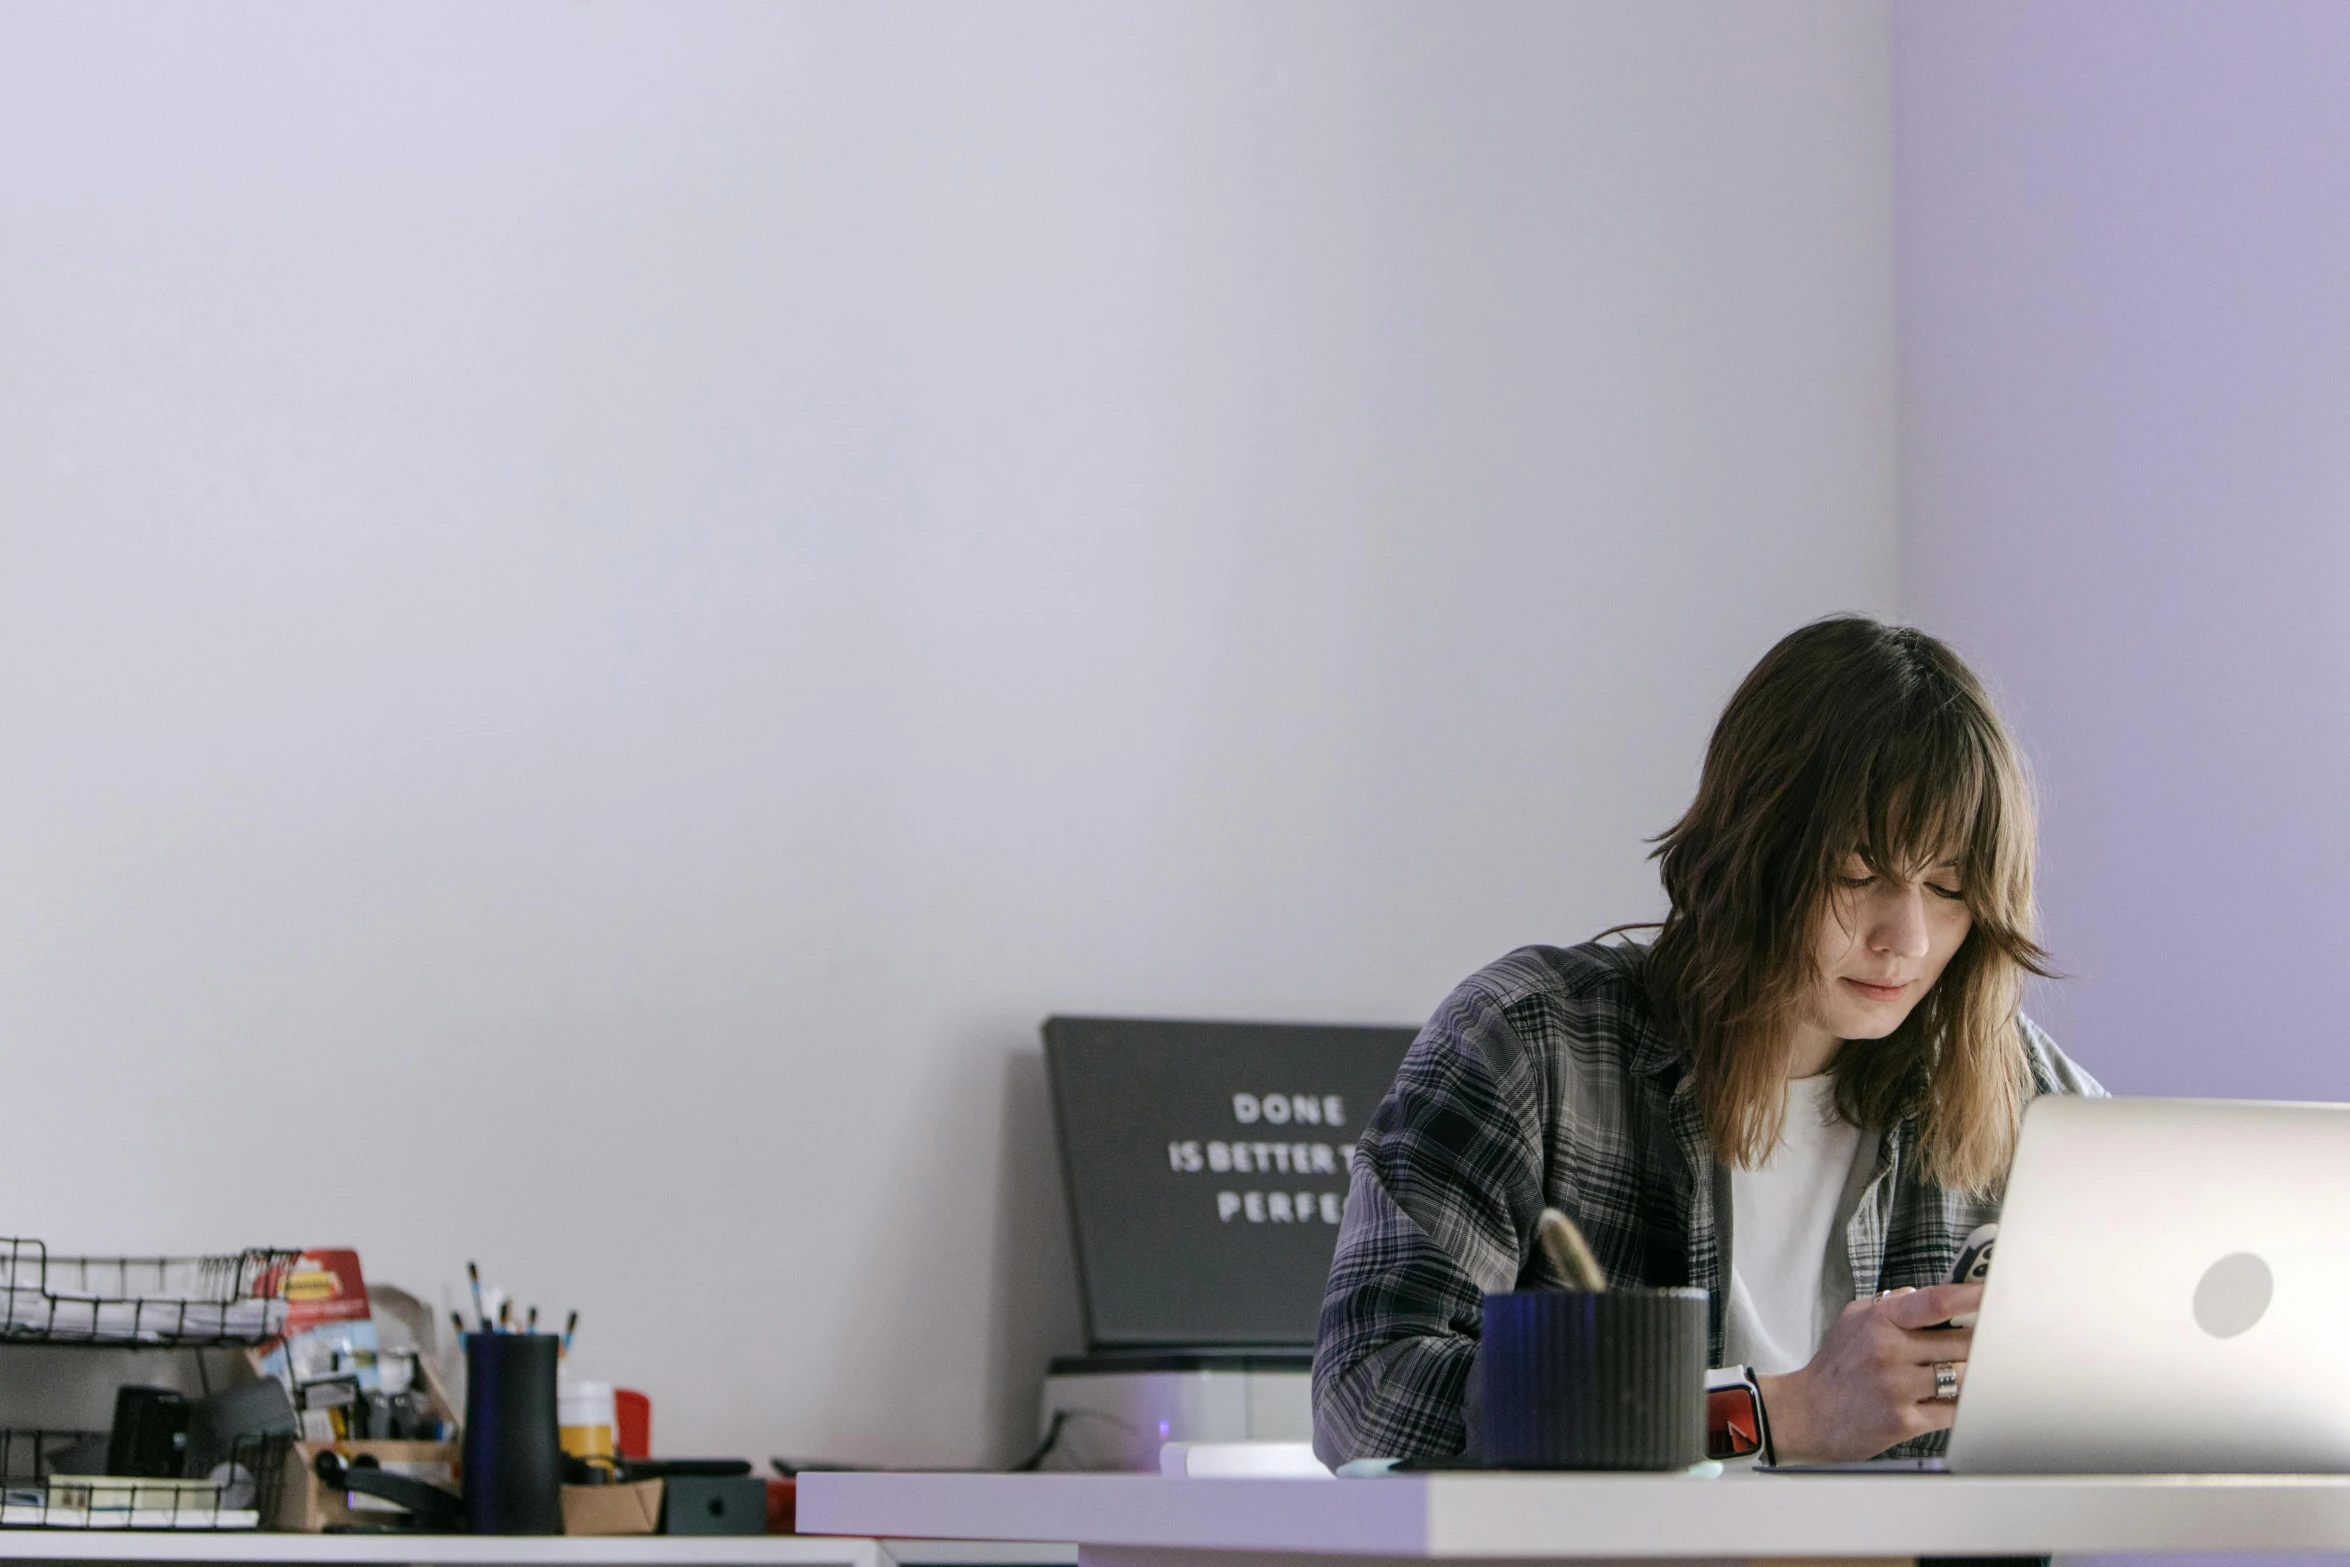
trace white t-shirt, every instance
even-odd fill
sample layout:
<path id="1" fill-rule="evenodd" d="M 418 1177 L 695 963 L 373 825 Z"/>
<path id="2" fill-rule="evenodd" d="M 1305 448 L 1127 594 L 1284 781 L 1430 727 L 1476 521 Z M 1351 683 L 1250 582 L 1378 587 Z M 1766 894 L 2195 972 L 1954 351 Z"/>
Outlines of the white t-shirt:
<path id="1" fill-rule="evenodd" d="M 1732 1169 L 1732 1267 L 1725 1326 L 1725 1360 L 1752 1366 L 1758 1374 L 1784 1374 L 1809 1363 L 1827 1329 L 1846 1302 L 1826 1299 L 1825 1276 L 1835 1223 L 1860 1140 L 1860 1130 L 1835 1115 L 1833 1074 L 1824 1073 L 1788 1082 L 1782 1138 L 1766 1163 L 1754 1170 Z"/>

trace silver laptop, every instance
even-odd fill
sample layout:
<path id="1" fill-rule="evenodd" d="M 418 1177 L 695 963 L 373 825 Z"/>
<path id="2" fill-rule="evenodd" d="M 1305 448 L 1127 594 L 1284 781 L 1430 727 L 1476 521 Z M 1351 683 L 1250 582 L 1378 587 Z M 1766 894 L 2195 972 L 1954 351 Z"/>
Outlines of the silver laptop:
<path id="1" fill-rule="evenodd" d="M 1956 1473 L 2350 1473 L 2350 1106 L 2205 1100 L 2048 1098 L 2035 1100 L 2026 1117 L 1946 1463 Z"/>

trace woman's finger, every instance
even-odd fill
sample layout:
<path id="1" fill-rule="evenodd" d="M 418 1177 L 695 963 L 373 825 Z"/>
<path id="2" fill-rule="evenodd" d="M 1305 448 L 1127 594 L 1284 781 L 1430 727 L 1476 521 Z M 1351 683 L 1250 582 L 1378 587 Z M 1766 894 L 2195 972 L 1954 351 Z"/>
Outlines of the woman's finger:
<path id="1" fill-rule="evenodd" d="M 1896 1395 L 1910 1402 L 1954 1407 L 1958 1390 L 1962 1389 L 1966 1373 L 1966 1361 L 1946 1358 L 1926 1365 L 1900 1367 L 1894 1374 L 1892 1381 Z M 1937 1369 L 1947 1365 L 1952 1373 L 1951 1396 L 1945 1399 L 1940 1392 L 1941 1380 Z"/>
<path id="2" fill-rule="evenodd" d="M 1928 1400 L 1905 1405 L 1902 1412 L 1904 1423 L 1912 1437 L 1935 1431 L 1949 1429 L 1954 1423 L 1957 1405 L 1953 1402 Z"/>
<path id="3" fill-rule="evenodd" d="M 1904 1330 L 1902 1336 L 1909 1356 L 1918 1364 L 1930 1364 L 1937 1361 L 1963 1361 L 1970 1357 L 1974 1333 L 1972 1328 Z"/>
<path id="4" fill-rule="evenodd" d="M 1880 1307 L 1897 1325 L 1911 1329 L 1928 1328 L 1962 1314 L 1979 1310 L 1983 1291 L 1981 1284 L 1949 1284 L 1894 1293 L 1880 1299 Z"/>

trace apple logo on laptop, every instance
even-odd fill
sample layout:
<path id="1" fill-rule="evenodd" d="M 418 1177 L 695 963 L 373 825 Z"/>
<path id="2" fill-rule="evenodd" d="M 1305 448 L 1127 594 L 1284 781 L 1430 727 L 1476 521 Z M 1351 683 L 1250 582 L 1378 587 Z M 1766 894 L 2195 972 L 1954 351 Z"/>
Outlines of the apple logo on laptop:
<path id="1" fill-rule="evenodd" d="M 2264 1315 L 2273 1296 L 2273 1277 L 2267 1264 L 2259 1257 L 2246 1251 L 2223 1256 L 2206 1270 L 2193 1293 L 2193 1313 L 2199 1327 L 2216 1338 L 2231 1338 L 2251 1329 Z"/>

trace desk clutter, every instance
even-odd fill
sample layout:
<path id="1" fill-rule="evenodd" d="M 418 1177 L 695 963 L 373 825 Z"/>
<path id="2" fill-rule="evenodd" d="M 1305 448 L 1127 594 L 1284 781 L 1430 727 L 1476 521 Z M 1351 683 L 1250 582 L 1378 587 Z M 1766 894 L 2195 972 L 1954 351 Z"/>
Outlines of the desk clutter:
<path id="1" fill-rule="evenodd" d="M 367 1283 L 353 1249 L 255 1249 L 231 1255 L 159 1258 L 53 1256 L 40 1240 L 0 1238 L 0 1382 L 12 1348 L 124 1350 L 149 1374 L 113 1388 L 107 1429 L 70 1421 L 0 1426 L 0 1528 L 545 1535 L 756 1534 L 790 1531 L 792 1482 L 760 1479 L 747 1459 L 653 1457 L 648 1396 L 576 1374 L 569 1360 L 580 1313 L 568 1311 L 562 1332 L 541 1331 L 535 1306 L 516 1319 L 509 1300 L 467 1265 L 473 1317 L 435 1311 L 402 1289 Z"/>

